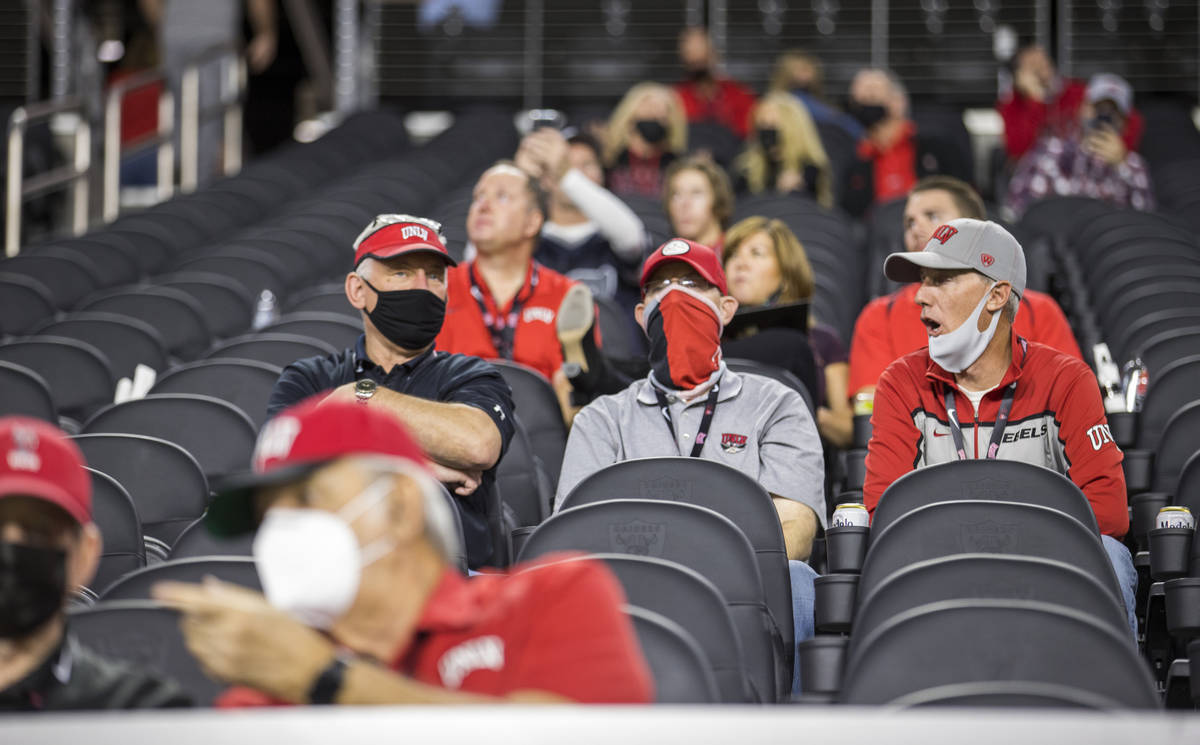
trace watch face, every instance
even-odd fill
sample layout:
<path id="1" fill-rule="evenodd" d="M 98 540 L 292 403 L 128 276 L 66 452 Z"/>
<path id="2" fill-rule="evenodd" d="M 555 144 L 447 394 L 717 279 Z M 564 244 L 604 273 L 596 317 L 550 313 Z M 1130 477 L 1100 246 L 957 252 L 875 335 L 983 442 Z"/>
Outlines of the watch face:
<path id="1" fill-rule="evenodd" d="M 375 392 L 377 385 L 375 381 L 368 379 L 357 381 L 355 388 L 356 394 L 363 395 L 369 395 Z"/>

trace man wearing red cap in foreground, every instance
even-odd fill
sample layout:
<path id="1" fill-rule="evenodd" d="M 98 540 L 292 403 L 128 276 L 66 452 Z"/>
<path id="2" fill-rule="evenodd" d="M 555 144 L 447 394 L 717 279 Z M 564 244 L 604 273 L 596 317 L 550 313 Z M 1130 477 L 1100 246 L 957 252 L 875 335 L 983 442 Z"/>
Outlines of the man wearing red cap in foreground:
<path id="1" fill-rule="evenodd" d="M 91 484 L 80 450 L 51 424 L 22 417 L 0 417 L 0 711 L 154 708 L 189 705 L 187 695 L 177 686 L 120 663 L 107 661 L 84 647 L 67 632 L 64 610 L 70 593 L 92 580 L 101 552 L 101 537 L 91 515 Z"/>
<path id="2" fill-rule="evenodd" d="M 779 516 L 790 563 L 797 642 L 812 635 L 813 572 L 803 561 L 809 556 L 817 526 L 825 523 L 823 452 L 813 419 L 800 394 L 779 382 L 760 376 L 738 374 L 724 366 L 720 344 L 722 330 L 737 310 L 738 301 L 729 294 L 718 254 L 706 246 L 677 238 L 665 243 L 645 261 L 641 282 L 643 300 L 635 309 L 635 317 L 648 336 L 651 373 L 621 392 L 596 399 L 577 414 L 568 441 L 558 485 L 557 504 L 586 477 L 607 465 L 633 458 L 689 455 L 723 463 L 746 473 L 770 493 Z"/>
<path id="3" fill-rule="evenodd" d="M 182 628 L 190 651 L 217 677 L 241 687 L 225 695 L 223 704 L 350 704 L 546 702 L 560 701 L 634 703 L 652 699 L 652 685 L 629 620 L 623 613 L 621 587 L 602 564 L 586 561 L 543 566 L 534 571 L 463 578 L 450 565 L 458 540 L 449 510 L 420 449 L 397 420 L 370 406 L 313 400 L 283 412 L 265 426 L 255 449 L 252 473 L 228 483 L 205 517 L 211 530 L 225 535 L 258 527 L 252 548 L 265 596 L 214 580 L 202 584 L 160 583 L 154 597 L 183 612 Z"/>
<path id="4" fill-rule="evenodd" d="M 494 487 L 494 470 L 513 435 L 511 391 L 496 369 L 478 358 L 435 350 L 435 343 L 446 313 L 446 268 L 457 264 L 447 253 L 438 223 L 419 217 L 389 214 L 377 216 L 355 242 L 355 269 L 346 276 L 345 291 L 350 304 L 363 314 L 364 333 L 355 346 L 329 356 L 302 359 L 285 368 L 272 393 L 267 410 L 271 415 L 323 391 L 331 401 L 353 402 L 387 411 L 406 424 L 428 456 L 434 475 L 456 495 L 467 543 L 468 564 L 473 568 L 504 557 L 493 557 L 490 522 L 499 520 L 498 500 Z"/>

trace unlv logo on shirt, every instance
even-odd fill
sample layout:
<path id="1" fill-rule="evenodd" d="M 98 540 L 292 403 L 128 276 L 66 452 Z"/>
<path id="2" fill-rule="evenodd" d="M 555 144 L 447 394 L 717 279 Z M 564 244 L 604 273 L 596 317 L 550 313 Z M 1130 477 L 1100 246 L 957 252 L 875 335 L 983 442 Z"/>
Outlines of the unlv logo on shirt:
<path id="1" fill-rule="evenodd" d="M 722 433 L 722 438 L 721 445 L 725 452 L 733 454 L 741 452 L 745 448 L 748 439 L 746 435 L 742 435 L 733 433 Z"/>
<path id="2" fill-rule="evenodd" d="M 940 226 L 936 229 L 930 239 L 936 239 L 943 245 L 954 235 L 958 232 L 957 228 L 945 224 Z"/>

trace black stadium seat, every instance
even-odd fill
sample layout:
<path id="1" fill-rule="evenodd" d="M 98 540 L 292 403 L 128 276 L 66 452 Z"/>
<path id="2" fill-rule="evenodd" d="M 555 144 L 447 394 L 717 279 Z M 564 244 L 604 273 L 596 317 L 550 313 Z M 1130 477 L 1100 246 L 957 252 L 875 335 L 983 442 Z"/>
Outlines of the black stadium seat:
<path id="1" fill-rule="evenodd" d="M 52 320 L 36 329 L 36 334 L 70 338 L 92 345 L 105 355 L 111 365 L 115 376 L 132 378 L 137 365 L 142 364 L 159 373 L 167 368 L 167 353 L 161 338 L 153 327 L 138 319 L 107 313 L 81 312 L 71 314 L 57 321 Z"/>
<path id="2" fill-rule="evenodd" d="M 958 500 L 991 500 L 1028 503 L 1056 509 L 1072 517 L 1095 534 L 1099 533 L 1094 513 L 1087 499 L 1075 484 L 1064 476 L 1047 468 L 1019 462 L 994 459 L 969 459 L 915 469 L 893 482 L 881 496 L 872 517 L 872 535 L 878 536 L 897 519 L 920 507 L 939 502 Z"/>
<path id="3" fill-rule="evenodd" d="M 248 533 L 230 538 L 219 538 L 211 534 L 203 519 L 198 519 L 182 531 L 172 548 L 169 559 L 173 560 L 219 556 L 237 556 L 248 557 L 252 555 L 253 534 Z"/>
<path id="4" fill-rule="evenodd" d="M 248 330 L 252 322 L 256 306 L 256 297 L 238 281 L 232 278 L 205 272 L 180 272 L 156 277 L 154 281 L 156 286 L 178 290 L 190 296 L 202 309 L 207 323 L 213 335 L 219 338 L 235 336 Z"/>
<path id="5" fill-rule="evenodd" d="M 881 531 L 873 533 L 860 577 L 858 591 L 864 598 L 895 571 L 920 561 L 958 554 L 978 552 L 1035 556 L 1062 561 L 1087 572 L 1108 588 L 1116 602 L 1123 602 L 1114 571 L 1098 535 L 1064 512 L 1047 507 L 1023 503 L 982 500 L 961 500 L 927 504 L 901 516 Z"/>
<path id="6" fill-rule="evenodd" d="M 87 298 L 78 306 L 78 310 L 110 313 L 140 319 L 156 329 L 170 353 L 184 359 L 193 359 L 211 344 L 211 335 L 203 309 L 190 295 L 171 287 L 135 286 L 115 289 Z"/>
<path id="7" fill-rule="evenodd" d="M 529 435 L 534 452 L 541 460 L 550 476 L 552 486 L 556 485 L 561 468 L 567 436 L 566 428 L 556 394 L 548 381 L 539 373 L 531 368 L 506 360 L 492 360 L 493 364 L 511 388 L 515 411 Z"/>
<path id="8" fill-rule="evenodd" d="M 267 404 L 272 390 L 282 371 L 282 367 L 254 360 L 215 358 L 203 360 L 174 367 L 159 377 L 150 390 L 150 394 L 173 393 L 201 394 L 224 400 L 236 406 L 252 420 L 257 429 L 266 421 Z"/>
<path id="9" fill-rule="evenodd" d="M 94 591 L 101 591 L 124 574 L 145 566 L 146 558 L 142 527 L 136 508 L 127 491 L 112 477 L 93 468 L 88 468 L 91 477 L 93 520 L 101 534 L 103 545 L 99 564 L 95 576 L 89 584 Z"/>
<path id="10" fill-rule="evenodd" d="M 72 610 L 67 615 L 68 627 L 83 645 L 103 656 L 127 662 L 176 681 L 188 692 L 196 705 L 207 706 L 228 686 L 207 676 L 186 647 L 181 631 L 179 613 L 152 601 L 115 601 Z"/>
<path id="11" fill-rule="evenodd" d="M 1155 686 L 1143 661 L 1137 656 L 1127 637 L 1087 614 L 1055 604 L 1023 600 L 974 600 L 945 601 L 920 606 L 892 618 L 868 634 L 852 638 L 840 702 L 856 705 L 889 704 L 908 696 L 956 684 L 980 682 L 1047 683 L 1090 692 L 1121 708 L 1160 709 Z"/>
<path id="12" fill-rule="evenodd" d="M 189 453 L 177 444 L 158 438 L 141 435 L 96 433 L 72 436 L 89 466 L 112 476 L 127 490 L 139 513 L 144 534 L 171 546 L 182 531 L 204 513 L 208 500 L 208 483 L 200 466 Z"/>
<path id="13" fill-rule="evenodd" d="M 264 333 L 278 333 L 301 336 L 309 339 L 320 340 L 339 350 L 353 346 L 363 333 L 362 322 L 356 319 L 349 318 L 346 314 L 322 312 L 298 312 L 285 315 L 269 325 L 258 330 Z"/>
<path id="14" fill-rule="evenodd" d="M 714 703 L 718 701 L 716 686 L 705 654 L 692 636 L 677 623 L 659 614 L 628 604 L 624 609 L 632 621 L 644 658 L 654 680 L 655 702 L 661 704 Z"/>
<path id="15" fill-rule="evenodd" d="M 302 312 L 319 312 L 338 313 L 361 322 L 360 311 L 352 306 L 346 297 L 343 283 L 317 285 L 296 293 L 285 307 L 289 313 Z"/>
<path id="16" fill-rule="evenodd" d="M 556 551 L 583 551 L 591 553 L 620 553 L 660 558 L 689 567 L 713 583 L 724 596 L 743 647 L 744 658 L 757 701 L 770 702 L 788 693 L 778 689 L 785 660 L 780 631 L 767 606 L 761 578 L 753 550 L 743 533 L 728 519 L 709 509 L 681 503 L 634 499 L 619 499 L 578 506 L 555 514 L 532 532 L 522 550 L 520 560 L 529 560 Z M 791 669 L 784 671 L 790 680 Z"/>
<path id="17" fill-rule="evenodd" d="M 27 416 L 58 424 L 55 405 L 49 387 L 40 375 L 27 367 L 8 362 L 0 361 L 0 412 L 7 416 L 16 415 Z"/>
<path id="18" fill-rule="evenodd" d="M 41 282 L 19 274 L 0 273 L 0 337 L 26 333 L 44 320 L 54 315 L 56 309 L 50 292 Z"/>
<path id="19" fill-rule="evenodd" d="M 693 570 L 675 563 L 654 557 L 604 553 L 568 558 L 562 562 L 599 560 L 604 562 L 621 583 L 627 601 L 631 604 L 662 615 L 678 624 L 693 637 L 707 658 L 720 701 L 727 703 L 751 701 L 743 654 L 737 634 L 724 598 L 712 583 Z"/>
<path id="20" fill-rule="evenodd" d="M 152 565 L 125 575 L 102 592 L 98 602 L 105 603 L 116 600 L 150 600 L 153 584 L 163 581 L 198 583 L 210 576 L 223 581 L 261 592 L 261 585 L 254 560 L 249 557 L 203 557 L 173 560 Z"/>
<path id="21" fill-rule="evenodd" d="M 328 343 L 321 340 L 295 334 L 273 333 L 262 333 L 239 336 L 221 343 L 208 351 L 205 356 L 208 360 L 221 358 L 259 361 L 282 368 L 297 360 L 315 356 L 323 356 L 335 354 L 338 350 Z"/>
<path id="22" fill-rule="evenodd" d="M 239 409 L 233 405 L 213 397 L 191 394 L 155 394 L 141 399 L 108 406 L 95 414 L 82 428 L 83 433 L 117 433 L 140 434 L 164 439 L 179 445 L 195 457 L 209 480 L 248 468 L 256 437 L 254 423 Z"/>
<path id="23" fill-rule="evenodd" d="M 60 415 L 82 420 L 113 399 L 115 388 L 115 381 L 110 364 L 101 352 L 91 345 L 73 339 L 49 336 L 40 336 L 11 340 L 0 344 L 0 360 L 26 367 L 41 376 L 49 388 Z"/>
<path id="24" fill-rule="evenodd" d="M 670 456 L 626 460 L 598 470 L 581 481 L 563 499 L 560 510 L 611 499 L 630 498 L 679 502 L 711 509 L 731 521 L 747 538 L 755 554 L 768 606 L 782 635 L 790 675 L 794 632 L 790 576 L 784 539 L 777 512 L 770 496 L 759 484 L 742 472 L 720 463 L 696 458 Z"/>
<path id="25" fill-rule="evenodd" d="M 54 306 L 61 310 L 69 310 L 84 297 L 97 289 L 98 285 L 92 262 L 79 258 L 71 258 L 40 253 L 26 253 L 11 258 L 0 260 L 0 273 L 23 275 L 39 282 L 48 289 Z"/>
<path id="26" fill-rule="evenodd" d="M 1110 591 L 1096 579 L 1080 569 L 1060 561 L 1030 556 L 1006 554 L 962 553 L 919 562 L 897 570 L 874 587 L 866 597 L 859 595 L 852 631 L 857 635 L 868 634 L 900 613 L 928 603 L 958 599 L 1003 599 L 1034 600 L 1059 604 L 1088 614 L 1122 634 L 1129 633 L 1129 624 L 1124 607 L 1114 599 Z"/>

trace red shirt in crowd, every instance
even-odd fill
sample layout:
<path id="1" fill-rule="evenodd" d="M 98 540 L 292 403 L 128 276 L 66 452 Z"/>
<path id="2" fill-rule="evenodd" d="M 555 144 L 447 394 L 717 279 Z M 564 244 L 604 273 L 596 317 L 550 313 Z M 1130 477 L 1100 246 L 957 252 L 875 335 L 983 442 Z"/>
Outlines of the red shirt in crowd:
<path id="1" fill-rule="evenodd" d="M 865 506 L 873 512 L 884 492 L 896 479 L 917 468 L 954 461 L 958 457 L 949 427 L 945 391 L 952 390 L 968 458 L 985 458 L 1006 387 L 1016 380 L 1011 412 L 995 457 L 1001 460 L 1013 460 L 1046 467 L 1069 477 L 1088 499 L 1102 534 L 1120 538 L 1127 532 L 1129 520 L 1121 451 L 1113 441 L 1094 374 L 1084 362 L 1038 343 L 1023 341 L 1014 332 L 1011 337 L 1013 359 L 1000 384 L 984 396 L 977 411 L 956 384 L 953 376 L 931 360 L 927 347 L 907 355 L 890 365 L 879 379 L 875 397 L 863 492 Z"/>
<path id="2" fill-rule="evenodd" d="M 653 682 L 631 623 L 623 611 L 624 594 L 617 581 L 602 563 L 595 561 L 574 561 L 552 564 L 541 562 L 515 567 L 512 574 L 483 574 L 468 579 L 447 569 L 423 608 L 408 645 L 399 651 L 388 667 L 423 684 L 500 698 L 518 691 L 544 691 L 581 703 L 648 703 L 654 700 Z M 217 704 L 223 708 L 275 705 L 282 703 L 253 689 L 237 687 L 223 694 Z"/>
<path id="3" fill-rule="evenodd" d="M 518 567 L 511 575 L 480 575 L 468 580 L 448 570 L 427 603 L 415 630 L 413 643 L 399 654 L 390 667 L 425 684 L 500 697 L 519 690 L 542 690 L 584 703 L 646 703 L 653 700 L 653 683 L 629 619 L 622 610 L 625 595 L 614 577 L 600 562 L 574 561 L 552 565 Z"/>
<path id="4" fill-rule="evenodd" d="M 927 330 L 920 320 L 920 308 L 914 300 L 919 284 L 912 283 L 891 294 L 874 299 L 861 312 L 855 326 L 849 359 L 850 371 L 849 391 L 851 395 L 866 386 L 875 385 L 883 371 L 896 359 L 928 345 Z M 1014 325 L 1015 332 L 1024 338 L 1044 344 L 1080 359 L 1082 355 L 1065 316 L 1055 300 L 1048 295 L 1028 289 L 1021 299 Z"/>
<path id="5" fill-rule="evenodd" d="M 1015 160 L 1027 153 L 1044 134 L 1065 136 L 1077 125 L 1078 113 L 1086 92 L 1086 86 L 1082 81 L 1064 78 L 1060 90 L 1049 101 L 1043 102 L 1028 97 L 1015 90 L 1006 98 L 999 101 L 996 107 L 1004 122 L 1006 148 L 1010 159 Z M 1137 151 L 1144 129 L 1144 119 L 1135 109 L 1130 112 L 1121 136 L 1129 151 Z"/>
<path id="6" fill-rule="evenodd" d="M 508 359 L 535 369 L 548 379 L 563 365 L 563 354 L 557 335 L 556 325 L 558 308 L 574 281 L 532 261 L 524 285 L 504 308 L 499 308 L 473 262 L 459 264 L 447 272 L 447 304 L 445 320 L 435 346 L 442 351 L 475 356 L 487 359 Z M 503 345 L 506 336 L 511 336 L 511 349 L 504 353 L 497 348 L 497 340 Z M 485 317 L 485 311 L 497 327 L 504 323 L 508 330 L 497 330 L 495 336 Z"/>
<path id="7" fill-rule="evenodd" d="M 866 137 L 858 143 L 857 154 L 860 159 L 872 162 L 875 202 L 881 203 L 907 196 L 917 179 L 916 170 L 916 128 L 914 122 L 906 121 L 895 140 L 888 147 L 881 147 Z"/>
<path id="8" fill-rule="evenodd" d="M 755 95 L 750 89 L 732 79 L 722 78 L 711 82 L 716 88 L 711 98 L 704 95 L 702 84 L 694 81 L 683 82 L 676 84 L 675 89 L 683 104 L 686 116 L 689 122 L 700 122 L 711 121 L 721 124 L 743 139 L 748 135 L 750 124 L 750 114 L 755 102 Z"/>

